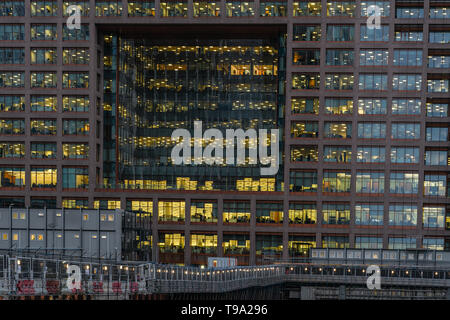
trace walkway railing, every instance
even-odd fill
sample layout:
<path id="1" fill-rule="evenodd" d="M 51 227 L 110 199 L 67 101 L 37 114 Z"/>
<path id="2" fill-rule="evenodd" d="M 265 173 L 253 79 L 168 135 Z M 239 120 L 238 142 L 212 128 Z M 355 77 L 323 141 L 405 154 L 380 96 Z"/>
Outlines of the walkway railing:
<path id="1" fill-rule="evenodd" d="M 122 298 L 137 294 L 176 293 L 220 293 L 260 286 L 268 286 L 288 282 L 296 282 L 321 284 L 355 284 L 365 286 L 367 279 L 366 270 L 368 265 L 339 265 L 300 263 L 281 264 L 262 266 L 231 267 L 220 269 L 189 267 L 148 263 L 141 264 L 132 262 L 117 263 L 109 261 L 73 261 L 53 259 L 0 255 L 0 296 L 8 297 L 14 296 L 77 294 L 86 294 Z M 381 266 L 381 285 L 396 286 L 415 286 L 435 288 L 450 288 L 450 268 L 402 266 Z"/>

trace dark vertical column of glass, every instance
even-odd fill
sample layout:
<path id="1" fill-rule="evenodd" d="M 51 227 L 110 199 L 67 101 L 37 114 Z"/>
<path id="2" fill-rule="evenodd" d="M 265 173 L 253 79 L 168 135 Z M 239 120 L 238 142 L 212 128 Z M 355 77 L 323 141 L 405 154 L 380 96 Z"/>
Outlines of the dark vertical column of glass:
<path id="1" fill-rule="evenodd" d="M 110 187 L 114 186 L 116 181 L 116 111 L 117 107 L 116 100 L 117 55 L 118 39 L 117 35 L 107 35 L 104 39 L 104 96 L 103 111 L 104 115 L 103 122 L 103 135 L 104 139 L 103 144 L 103 183 Z"/>

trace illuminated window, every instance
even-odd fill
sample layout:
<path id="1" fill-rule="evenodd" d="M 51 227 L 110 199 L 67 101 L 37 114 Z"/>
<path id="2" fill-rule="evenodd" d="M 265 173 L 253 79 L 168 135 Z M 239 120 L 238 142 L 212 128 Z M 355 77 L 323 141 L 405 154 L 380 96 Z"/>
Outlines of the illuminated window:
<path id="1" fill-rule="evenodd" d="M 31 183 L 31 187 L 34 188 L 56 188 L 57 180 L 57 169 L 55 168 L 42 168 L 32 167 L 30 173 Z"/>
<path id="2" fill-rule="evenodd" d="M 427 117 L 447 117 L 448 113 L 448 108 L 449 104 L 447 103 L 439 103 L 427 102 L 426 105 L 426 113 Z"/>
<path id="3" fill-rule="evenodd" d="M 402 19 L 406 18 L 419 19 L 424 18 L 424 11 L 423 7 L 397 7 L 396 10 L 396 18 L 400 18 Z"/>
<path id="4" fill-rule="evenodd" d="M 438 93 L 448 93 L 449 91 L 450 78 L 447 79 L 448 75 L 433 74 L 433 75 L 429 74 L 428 76 L 427 83 L 427 92 Z"/>
<path id="5" fill-rule="evenodd" d="M 355 206 L 355 225 L 376 225 L 380 226 L 383 225 L 384 205 L 382 204 L 374 204 L 370 203 L 366 204 L 362 203 L 362 204 L 357 203 Z"/>
<path id="6" fill-rule="evenodd" d="M 217 254 L 217 235 L 213 234 L 191 234 L 190 245 L 191 245 L 191 249 L 193 254 L 208 254 L 213 255 Z"/>
<path id="7" fill-rule="evenodd" d="M 56 96 L 42 95 L 32 95 L 30 98 L 31 107 L 31 111 L 34 112 L 56 112 L 57 110 L 57 98 Z"/>
<path id="8" fill-rule="evenodd" d="M 250 223 L 250 219 L 251 215 L 250 210 L 250 202 L 246 201 L 223 201 L 223 223 Z"/>
<path id="9" fill-rule="evenodd" d="M 317 209 L 315 203 L 289 203 L 289 224 L 316 224 L 317 218 Z"/>
<path id="10" fill-rule="evenodd" d="M 220 0 L 210 0 L 208 1 L 194 1 L 193 6 L 194 12 L 193 16 L 196 17 L 219 17 L 220 15 L 220 4 L 221 4 Z"/>
<path id="11" fill-rule="evenodd" d="M 385 161 L 385 147 L 375 146 L 362 146 L 358 146 L 357 149 L 357 162 L 366 163 L 384 163 Z"/>
<path id="12" fill-rule="evenodd" d="M 389 207 L 389 225 L 396 226 L 417 226 L 417 206 L 415 205 L 391 204 Z"/>
<path id="13" fill-rule="evenodd" d="M 331 236 L 325 235 L 327 236 L 322 236 L 322 247 L 325 248 L 341 248 L 339 249 L 345 248 L 349 248 L 349 240 L 348 236 Z"/>
<path id="14" fill-rule="evenodd" d="M 120 16 L 122 11 L 122 4 L 121 0 L 96 0 L 95 4 L 96 8 L 96 16 Z"/>
<path id="15" fill-rule="evenodd" d="M 64 48 L 63 51 L 63 64 L 89 64 L 89 49 L 87 48 Z"/>
<path id="16" fill-rule="evenodd" d="M 357 172 L 356 179 L 356 192 L 358 193 L 371 194 L 384 193 L 384 185 L 385 177 L 384 179 L 385 173 L 383 172 Z"/>
<path id="17" fill-rule="evenodd" d="M 57 1 L 55 0 L 44 0 L 40 1 L 31 1 L 31 16 L 57 16 L 57 8 L 58 10 Z"/>
<path id="18" fill-rule="evenodd" d="M 94 209 L 109 210 L 121 209 L 121 204 L 120 200 L 112 199 L 95 199 L 94 202 Z"/>
<path id="19" fill-rule="evenodd" d="M 63 111 L 66 112 L 88 112 L 89 110 L 89 104 L 90 104 L 88 96 L 63 96 Z"/>
<path id="20" fill-rule="evenodd" d="M 360 28 L 360 41 L 364 42 L 367 41 L 379 41 L 388 42 L 389 40 L 389 26 L 387 25 L 381 25 L 379 29 L 376 28 L 370 29 L 366 26 L 368 25 L 361 25 Z"/>
<path id="21" fill-rule="evenodd" d="M 263 16 L 267 17 L 268 16 L 272 17 L 277 16 L 287 16 L 287 6 L 288 4 L 286 0 L 282 1 L 262 0 L 260 0 L 260 15 Z"/>
<path id="22" fill-rule="evenodd" d="M 360 66 L 384 66 L 388 65 L 388 50 L 384 49 L 360 49 Z"/>
<path id="23" fill-rule="evenodd" d="M 35 142 L 31 142 L 31 158 L 34 159 L 56 159 L 57 157 L 57 148 L 56 143 Z"/>
<path id="24" fill-rule="evenodd" d="M 270 202 L 262 202 L 258 201 L 256 205 L 256 222 L 259 223 L 278 223 L 278 224 L 283 222 L 283 204 L 274 202 L 268 203 Z"/>
<path id="25" fill-rule="evenodd" d="M 327 49 L 326 52 L 326 65 L 335 66 L 353 66 L 354 56 L 353 50 L 343 49 Z"/>
<path id="26" fill-rule="evenodd" d="M 354 39 L 354 26 L 352 25 L 327 25 L 327 41 L 353 41 Z"/>
<path id="27" fill-rule="evenodd" d="M 289 187 L 291 192 L 317 192 L 317 171 L 310 171 L 290 170 L 290 183 Z"/>
<path id="28" fill-rule="evenodd" d="M 422 64 L 422 50 L 404 49 L 394 49 L 394 59 L 393 61 L 395 66 L 421 66 Z"/>
<path id="29" fill-rule="evenodd" d="M 450 31 L 430 31 L 429 34 L 429 43 L 442 43 L 440 44 L 450 43 Z"/>
<path id="30" fill-rule="evenodd" d="M 326 74 L 325 84 L 325 88 L 329 90 L 352 90 L 353 88 L 354 80 L 354 76 L 351 74 Z"/>
<path id="31" fill-rule="evenodd" d="M 367 236 L 356 236 L 355 239 L 355 248 L 360 249 L 382 249 L 383 247 L 383 238 L 381 237 Z"/>
<path id="32" fill-rule="evenodd" d="M 422 104 L 420 99 L 410 99 L 394 98 L 392 101 L 392 114 L 397 115 L 420 115 L 421 111 L 421 106 Z"/>
<path id="33" fill-rule="evenodd" d="M 1 178 L 0 185 L 2 187 L 23 187 L 25 184 L 25 172 L 24 168 L 16 167 L 0 167 L 0 174 Z"/>
<path id="34" fill-rule="evenodd" d="M 437 127 L 439 126 L 433 127 L 428 127 L 427 125 L 426 132 L 426 141 L 441 141 L 443 142 L 448 141 L 448 127 Z"/>
<path id="35" fill-rule="evenodd" d="M 31 135 L 56 135 L 57 130 L 56 127 L 56 120 L 50 120 L 45 119 L 41 120 L 32 120 L 30 121 L 31 131 Z"/>
<path id="36" fill-rule="evenodd" d="M 63 41 L 72 40 L 82 40 L 86 41 L 89 40 L 89 25 L 87 24 L 81 24 L 80 29 L 68 29 L 66 25 L 67 24 L 63 24 Z"/>
<path id="37" fill-rule="evenodd" d="M 383 91 L 387 90 L 387 74 L 359 74 L 359 90 Z"/>
<path id="38" fill-rule="evenodd" d="M 70 6 L 75 5 L 79 8 L 81 17 L 82 16 L 89 16 L 90 6 L 89 0 L 63 0 L 63 16 L 66 16 L 73 15 L 73 10 L 72 12 L 68 12 L 69 5 Z"/>
<path id="39" fill-rule="evenodd" d="M 351 138 L 352 134 L 352 124 L 350 123 L 341 123 L 329 122 L 325 122 L 324 125 L 324 137 L 327 138 L 340 138 L 344 139 Z"/>
<path id="40" fill-rule="evenodd" d="M 163 17 L 187 17 L 188 14 L 187 1 L 178 0 L 167 0 L 165 1 L 161 1 L 160 4 L 160 16 Z"/>
<path id="41" fill-rule="evenodd" d="M 191 211 L 191 222 L 217 223 L 217 202 L 211 202 L 195 200 L 191 200 L 190 213 Z"/>
<path id="42" fill-rule="evenodd" d="M 1 0 L 0 3 L 0 16 L 25 16 L 25 5 L 24 0 L 11 0 L 13 1 L 7 0 Z"/>
<path id="43" fill-rule="evenodd" d="M 320 49 L 294 49 L 293 52 L 293 64 L 296 65 L 320 65 Z"/>
<path id="44" fill-rule="evenodd" d="M 448 150 L 426 150 L 425 153 L 425 165 L 436 166 L 447 166 L 449 163 Z"/>
<path id="45" fill-rule="evenodd" d="M 418 173 L 406 172 L 390 172 L 390 194 L 418 194 L 419 175 Z"/>
<path id="46" fill-rule="evenodd" d="M 416 238 L 410 237 L 391 237 L 390 236 L 389 241 L 388 249 L 392 250 L 393 249 L 402 249 L 400 250 L 409 249 L 414 249 L 417 247 L 416 242 Z"/>
<path id="47" fill-rule="evenodd" d="M 253 0 L 240 1 L 230 0 L 226 0 L 226 9 L 227 17 L 251 16 L 254 16 L 255 13 L 254 4 Z"/>
<path id="48" fill-rule="evenodd" d="M 0 88 L 23 88 L 24 86 L 24 72 L 12 72 L 0 71 Z"/>
<path id="49" fill-rule="evenodd" d="M 185 222 L 185 201 L 173 200 L 175 201 L 158 201 L 158 220 L 161 222 Z"/>
<path id="50" fill-rule="evenodd" d="M 69 73 L 63 73 L 63 88 L 88 88 L 89 86 L 89 73 L 87 72 L 71 72 Z"/>
<path id="51" fill-rule="evenodd" d="M 432 19 L 448 19 L 450 16 L 450 7 L 439 7 L 435 6 L 437 7 L 430 7 L 429 17 Z"/>
<path id="52" fill-rule="evenodd" d="M 306 89 L 311 89 L 318 90 L 320 87 L 320 75 L 317 73 L 307 73 L 301 74 L 297 73 L 293 73 L 292 78 L 292 88 L 295 89 L 305 90 Z"/>
<path id="53" fill-rule="evenodd" d="M 82 119 L 84 120 L 63 120 L 63 135 L 89 135 L 90 130 L 89 121 L 90 120 L 86 120 Z"/>
<path id="54" fill-rule="evenodd" d="M 426 238 L 424 237 L 423 239 L 422 248 L 430 250 L 444 250 L 444 238 Z"/>
<path id="55" fill-rule="evenodd" d="M 89 185 L 89 176 L 87 167 L 63 167 L 63 189 L 87 189 Z"/>
<path id="56" fill-rule="evenodd" d="M 395 41 L 408 42 L 419 42 L 423 41 L 423 26 L 421 25 L 395 25 Z"/>
<path id="57" fill-rule="evenodd" d="M 323 192 L 333 192 L 331 193 L 340 192 L 351 192 L 351 174 L 352 173 L 348 172 L 323 171 Z"/>
<path id="58" fill-rule="evenodd" d="M 62 201 L 62 206 L 63 208 L 74 209 L 78 209 L 82 208 L 86 209 L 90 207 L 89 206 L 88 199 L 71 199 L 63 198 Z"/>
<path id="59" fill-rule="evenodd" d="M 63 158 L 66 159 L 88 159 L 89 153 L 89 145 L 86 143 L 63 143 L 62 147 L 63 149 Z"/>
<path id="60" fill-rule="evenodd" d="M 282 251 L 283 251 L 282 236 L 280 235 L 262 235 L 256 234 L 256 255 L 281 257 Z"/>
<path id="61" fill-rule="evenodd" d="M 366 98 L 362 99 L 358 99 L 358 114 L 363 115 L 385 114 L 386 114 L 387 110 L 386 111 L 387 105 L 387 100 L 384 98 L 380 99 L 372 98 Z"/>
<path id="62" fill-rule="evenodd" d="M 318 122 L 293 122 L 291 125 L 291 137 L 296 138 L 317 138 L 318 136 Z"/>
<path id="63" fill-rule="evenodd" d="M 223 234 L 223 242 L 222 240 L 223 251 L 225 255 L 248 255 L 250 252 L 250 239 L 248 234 Z"/>
<path id="64" fill-rule="evenodd" d="M 183 254 L 184 253 L 185 243 L 185 239 L 184 234 L 178 233 L 166 233 L 160 232 L 158 238 L 159 239 L 158 244 L 159 252 L 162 253 L 179 253 Z"/>
<path id="65" fill-rule="evenodd" d="M 291 162 L 317 162 L 318 160 L 318 147 L 316 146 L 292 146 L 291 149 Z"/>
<path id="66" fill-rule="evenodd" d="M 392 123 L 391 131 L 391 139 L 411 139 L 416 140 L 420 139 L 420 123 Z"/>
<path id="67" fill-rule="evenodd" d="M 443 229 L 444 227 L 445 207 L 423 207 L 423 227 L 426 228 L 439 228 Z"/>
<path id="68" fill-rule="evenodd" d="M 346 203 L 324 203 L 322 207 L 323 223 L 326 224 L 350 224 L 350 205 Z"/>
<path id="69" fill-rule="evenodd" d="M 446 175 L 430 174 L 425 174 L 424 183 L 424 195 L 426 196 L 430 196 L 445 197 L 446 195 L 447 178 Z"/>
<path id="70" fill-rule="evenodd" d="M 324 146 L 323 161 L 326 162 L 347 163 L 351 162 L 351 146 Z"/>
<path id="71" fill-rule="evenodd" d="M 292 257 L 309 257 L 309 248 L 313 248 L 317 245 L 316 244 L 315 236 L 293 235 L 289 235 L 288 245 L 289 247 L 289 256 Z"/>
<path id="72" fill-rule="evenodd" d="M 57 38 L 57 31 L 56 24 L 32 24 L 31 27 L 31 40 L 56 40 Z"/>
<path id="73" fill-rule="evenodd" d="M 0 111 L 3 112 L 12 111 L 17 112 L 21 112 L 25 111 L 25 96 L 21 95 L 0 95 Z"/>
<path id="74" fill-rule="evenodd" d="M 25 147 L 24 143 L 18 142 L 0 142 L 0 158 L 23 158 L 25 154 Z"/>
<path id="75" fill-rule="evenodd" d="M 25 121 L 22 119 L 0 119 L 0 134 L 7 135 L 11 135 L 24 134 L 25 132 Z"/>
<path id="76" fill-rule="evenodd" d="M 355 13 L 356 5 L 354 1 L 330 1 L 332 2 L 327 2 L 327 16 L 339 16 L 354 17 Z"/>
<path id="77" fill-rule="evenodd" d="M 128 3 L 128 16 L 155 16 L 155 3 L 154 1 L 144 0 L 129 0 Z"/>
<path id="78" fill-rule="evenodd" d="M 320 41 L 321 35 L 321 29 L 320 25 L 294 25 L 293 28 L 293 40 L 296 41 Z"/>
<path id="79" fill-rule="evenodd" d="M 31 87 L 34 88 L 56 88 L 57 86 L 57 77 L 56 72 L 32 72 L 31 75 Z"/>
<path id="80" fill-rule="evenodd" d="M 391 147 L 391 163 L 419 163 L 419 148 L 415 147 L 393 147 L 395 146 Z"/>
<path id="81" fill-rule="evenodd" d="M 450 68 L 450 52 L 444 52 L 446 53 L 440 55 L 433 52 L 433 55 L 429 55 L 428 58 L 428 67 L 431 68 Z"/>
<path id="82" fill-rule="evenodd" d="M 318 114 L 319 112 L 319 98 L 295 97 L 293 97 L 291 101 L 291 108 L 292 114 Z"/>
<path id="83" fill-rule="evenodd" d="M 386 124 L 384 123 L 368 122 L 362 122 L 358 123 L 358 138 L 369 139 L 378 139 L 385 138 L 386 136 Z"/>
<path id="84" fill-rule="evenodd" d="M 297 1 L 293 2 L 293 16 L 320 16 L 322 7 L 320 1 L 309 1 L 306 0 L 302 1 Z"/>
<path id="85" fill-rule="evenodd" d="M 25 52 L 23 48 L 0 48 L 0 64 L 24 64 L 25 62 Z"/>

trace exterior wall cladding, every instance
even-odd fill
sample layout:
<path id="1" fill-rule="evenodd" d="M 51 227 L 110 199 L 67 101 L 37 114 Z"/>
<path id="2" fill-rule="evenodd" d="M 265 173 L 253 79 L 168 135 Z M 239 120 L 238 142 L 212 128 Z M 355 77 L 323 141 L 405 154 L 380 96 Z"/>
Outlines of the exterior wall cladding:
<path id="1" fill-rule="evenodd" d="M 236 256 L 240 264 L 268 263 L 272 259 L 302 257 L 309 247 L 387 248 L 391 249 L 420 248 L 447 250 L 450 246 L 450 233 L 446 215 L 450 215 L 449 180 L 449 120 L 447 110 L 449 102 L 450 1 L 423 1 L 329 2 L 281 1 L 215 1 L 213 12 L 219 15 L 195 17 L 194 12 L 207 1 L 86 1 L 24 1 L 23 12 L 13 12 L 7 8 L 13 3 L 1 1 L 0 32 L 0 50 L 7 52 L 1 65 L 0 110 L 1 177 L 0 200 L 2 207 L 80 207 L 136 210 L 139 217 L 148 217 L 142 212 L 151 213 L 153 239 L 137 239 L 151 251 L 153 261 L 190 264 L 206 264 L 206 256 Z M 105 36 L 141 33 L 157 28 L 162 34 L 179 39 L 180 25 L 184 34 L 214 29 L 214 36 L 230 33 L 246 40 L 270 27 L 286 34 L 285 92 L 277 92 L 284 97 L 284 127 L 282 171 L 285 191 L 253 191 L 155 190 L 119 187 L 118 183 L 103 180 L 106 166 L 118 160 L 108 158 L 104 146 L 119 142 L 117 135 L 103 136 L 115 126 L 101 112 L 112 106 L 104 101 L 111 82 L 106 77 L 104 46 Z M 63 15 L 63 7 L 76 3 L 90 8 L 88 15 L 80 18 L 90 35 L 86 41 L 63 35 L 67 17 Z M 365 29 L 367 18 L 361 15 L 363 7 L 371 4 L 389 8 L 389 14 L 381 18 L 382 30 L 372 33 Z M 66 107 L 71 96 L 88 96 L 90 108 L 81 113 Z M 166 207 L 162 204 L 178 199 L 184 207 L 185 217 L 168 221 L 163 217 L 167 212 L 176 217 L 183 207 Z M 129 16 L 130 8 L 145 2 L 153 16 Z M 249 16 L 227 16 L 234 5 L 236 13 L 246 9 L 247 3 L 254 9 Z M 187 9 L 184 17 L 177 16 L 165 10 L 172 5 Z M 250 220 L 226 220 L 224 212 L 243 216 L 250 212 Z M 285 6 L 284 16 L 270 16 L 272 5 Z M 44 24 L 55 26 L 57 36 L 51 41 L 51 31 L 38 29 Z M 82 50 L 64 51 L 70 48 L 82 48 L 89 52 L 89 62 L 84 64 Z M 85 149 L 81 144 L 89 144 L 87 157 L 78 156 Z M 53 145 L 36 145 L 39 143 L 56 143 L 56 156 L 52 156 Z M 122 9 L 120 15 L 105 15 L 113 12 L 118 4 Z M 13 58 L 7 58 L 12 48 L 20 48 Z M 194 218 L 198 212 L 208 215 L 207 220 Z M 86 135 L 72 134 L 85 131 L 89 125 L 90 131 Z M 23 26 L 23 38 L 15 32 Z M 50 96 L 57 99 L 53 111 Z M 68 123 L 69 119 L 89 121 Z M 72 54 L 81 58 L 73 63 Z M 50 99 L 40 104 L 43 95 Z M 119 114 L 112 108 L 110 115 Z"/>

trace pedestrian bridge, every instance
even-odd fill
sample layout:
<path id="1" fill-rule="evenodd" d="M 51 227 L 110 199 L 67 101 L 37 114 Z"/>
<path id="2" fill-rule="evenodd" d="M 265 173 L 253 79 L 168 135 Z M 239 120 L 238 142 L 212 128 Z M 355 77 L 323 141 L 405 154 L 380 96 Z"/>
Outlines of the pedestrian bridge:
<path id="1" fill-rule="evenodd" d="M 330 263 L 330 261 L 311 261 L 307 259 L 295 263 L 289 262 L 260 266 L 245 266 L 216 269 L 178 266 L 149 263 L 123 262 L 51 259 L 44 257 L 27 257 L 0 255 L 0 296 L 7 299 L 13 297 L 71 295 L 78 294 L 121 298 L 125 299 L 132 295 L 174 294 L 181 293 L 211 293 L 218 294 L 258 287 L 266 287 L 288 283 L 300 286 L 333 287 L 343 286 L 365 288 L 369 274 L 366 274 L 369 263 Z M 450 289 L 450 267 L 445 265 L 389 265 L 380 265 L 381 288 L 415 287 L 442 290 Z M 78 281 L 79 285 L 74 284 Z"/>

